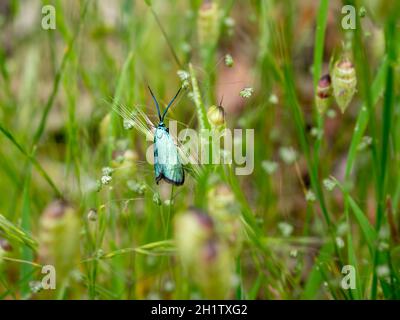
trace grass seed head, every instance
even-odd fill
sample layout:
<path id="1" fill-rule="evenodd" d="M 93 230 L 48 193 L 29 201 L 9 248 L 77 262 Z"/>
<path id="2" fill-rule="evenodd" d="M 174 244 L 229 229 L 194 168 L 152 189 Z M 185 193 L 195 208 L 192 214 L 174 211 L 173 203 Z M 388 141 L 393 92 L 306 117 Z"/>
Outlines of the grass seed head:
<path id="1" fill-rule="evenodd" d="M 332 79 L 333 93 L 336 101 L 343 114 L 351 102 L 356 90 L 357 81 L 355 69 L 351 61 L 346 58 L 344 58 L 336 62 L 333 71 Z"/>
<path id="2" fill-rule="evenodd" d="M 74 208 L 64 200 L 56 200 L 49 204 L 40 217 L 39 226 L 39 255 L 41 263 L 53 265 L 57 271 L 57 281 L 67 279 L 70 272 L 77 264 L 79 257 L 80 229 L 80 221 Z"/>
<path id="3" fill-rule="evenodd" d="M 214 220 L 208 215 L 198 209 L 190 209 L 177 217 L 175 221 L 175 237 L 179 256 L 184 266 L 189 272 L 193 279 L 203 292 L 206 298 L 217 299 L 221 299 L 226 298 L 231 286 L 230 281 L 232 276 L 233 264 L 230 251 L 222 238 L 218 236 Z"/>
<path id="4" fill-rule="evenodd" d="M 210 216 L 198 209 L 193 208 L 178 216 L 175 221 L 175 236 L 177 243 L 178 251 L 182 260 L 182 262 L 188 266 L 195 261 L 201 246 L 205 241 L 213 236 L 214 232 L 214 222 Z"/>
<path id="5" fill-rule="evenodd" d="M 219 34 L 219 16 L 218 5 L 214 2 L 210 0 L 205 0 L 201 6 L 198 13 L 197 27 L 198 35 L 198 40 L 201 48 L 208 48 L 214 46 L 218 40 Z"/>

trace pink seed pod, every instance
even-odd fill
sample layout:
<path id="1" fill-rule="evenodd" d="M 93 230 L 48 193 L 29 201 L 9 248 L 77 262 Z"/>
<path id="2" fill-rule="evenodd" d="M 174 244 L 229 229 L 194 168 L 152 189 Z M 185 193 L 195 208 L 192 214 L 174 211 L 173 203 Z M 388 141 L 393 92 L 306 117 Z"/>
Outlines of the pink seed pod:
<path id="1" fill-rule="evenodd" d="M 315 99 L 316 106 L 319 113 L 324 114 L 325 112 L 331 104 L 332 102 L 332 85 L 331 78 L 329 74 L 326 74 L 322 76 L 318 82 Z"/>
<path id="2" fill-rule="evenodd" d="M 13 248 L 9 242 L 8 240 L 1 238 L 0 239 L 0 250 L 2 250 L 6 252 L 10 252 L 14 249 Z"/>

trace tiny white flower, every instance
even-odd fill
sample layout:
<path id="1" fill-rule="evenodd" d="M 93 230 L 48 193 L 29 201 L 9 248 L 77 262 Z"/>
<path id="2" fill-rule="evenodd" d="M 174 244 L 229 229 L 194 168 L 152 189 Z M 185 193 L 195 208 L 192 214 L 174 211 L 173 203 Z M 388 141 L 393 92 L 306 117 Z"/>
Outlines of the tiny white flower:
<path id="1" fill-rule="evenodd" d="M 378 244 L 378 250 L 382 252 L 383 251 L 384 251 L 388 250 L 390 246 L 389 247 L 389 243 L 384 241 L 380 241 Z"/>
<path id="2" fill-rule="evenodd" d="M 342 236 L 346 234 L 348 229 L 348 227 L 347 223 L 343 223 L 345 222 L 341 223 L 337 226 L 337 230 L 336 231 L 339 236 Z"/>
<path id="3" fill-rule="evenodd" d="M 134 126 L 134 121 L 129 119 L 124 119 L 123 122 L 123 126 L 125 130 L 129 130 L 133 128 Z"/>
<path id="4" fill-rule="evenodd" d="M 181 48 L 183 52 L 188 53 L 192 50 L 192 49 L 191 45 L 187 42 L 183 42 L 182 44 L 181 42 Z"/>
<path id="5" fill-rule="evenodd" d="M 316 197 L 313 191 L 312 190 L 308 190 L 306 193 L 305 197 L 306 199 L 306 201 L 310 202 L 314 202 L 316 201 Z"/>
<path id="6" fill-rule="evenodd" d="M 359 151 L 364 150 L 371 145 L 373 140 L 372 141 L 372 137 L 368 136 L 364 136 L 361 141 L 357 148 Z"/>
<path id="7" fill-rule="evenodd" d="M 294 229 L 292 225 L 286 222 L 280 222 L 278 225 L 278 227 L 283 236 L 288 237 L 292 234 L 293 230 Z"/>
<path id="8" fill-rule="evenodd" d="M 112 174 L 114 170 L 110 167 L 103 167 L 102 170 L 102 175 L 105 176 L 110 176 Z"/>
<path id="9" fill-rule="evenodd" d="M 165 282 L 164 286 L 164 290 L 168 292 L 172 292 L 175 288 L 175 286 L 174 282 L 173 282 L 169 280 Z"/>
<path id="10" fill-rule="evenodd" d="M 174 201 L 169 199 L 168 199 L 164 201 L 164 205 L 166 206 L 170 206 L 174 204 Z"/>
<path id="11" fill-rule="evenodd" d="M 281 147 L 279 150 L 279 154 L 281 158 L 285 163 L 289 165 L 294 163 L 296 161 L 297 157 L 297 153 L 295 149 L 291 147 Z"/>
<path id="12" fill-rule="evenodd" d="M 321 138 L 323 135 L 323 131 L 315 127 L 314 126 L 311 130 L 311 136 L 315 137 L 316 138 Z"/>
<path id="13" fill-rule="evenodd" d="M 225 63 L 226 66 L 228 67 L 232 67 L 234 63 L 233 58 L 230 54 L 226 54 L 224 59 Z"/>
<path id="14" fill-rule="evenodd" d="M 262 168 L 266 171 L 266 173 L 271 175 L 272 174 L 277 170 L 279 165 L 278 164 L 277 162 L 267 160 L 263 160 L 261 164 Z"/>
<path id="15" fill-rule="evenodd" d="M 30 289 L 33 293 L 37 293 L 41 291 L 43 289 L 42 284 L 40 281 L 33 281 L 29 282 L 29 285 Z"/>
<path id="16" fill-rule="evenodd" d="M 111 182 L 112 178 L 111 176 L 105 175 L 101 177 L 101 182 L 103 185 L 107 185 Z"/>
<path id="17" fill-rule="evenodd" d="M 292 249 L 289 254 L 291 256 L 289 257 L 296 258 L 298 254 L 298 250 L 294 249 Z"/>
<path id="18" fill-rule="evenodd" d="M 346 245 L 345 244 L 344 240 L 340 237 L 336 237 L 336 238 L 335 240 L 338 247 L 339 248 L 341 249 L 342 248 Z"/>
<path id="19" fill-rule="evenodd" d="M 334 109 L 329 109 L 326 114 L 328 118 L 332 119 L 336 117 L 337 113 L 336 112 Z"/>
<path id="20" fill-rule="evenodd" d="M 381 266 L 377 266 L 376 271 L 379 278 L 383 278 L 389 276 L 390 272 L 390 268 L 386 265 L 379 265 Z"/>
<path id="21" fill-rule="evenodd" d="M 245 88 L 241 91 L 240 91 L 239 95 L 244 98 L 250 98 L 252 95 L 254 91 L 255 90 L 251 87 L 247 87 Z"/>
<path id="22" fill-rule="evenodd" d="M 185 70 L 179 70 L 178 69 L 177 74 L 181 81 L 183 81 L 188 80 L 190 76 L 189 74 L 190 73 Z"/>
<path id="23" fill-rule="evenodd" d="M 182 88 L 183 88 L 185 89 L 189 87 L 189 80 L 184 80 L 182 83 Z"/>
<path id="24" fill-rule="evenodd" d="M 336 186 L 336 182 L 333 179 L 327 178 L 323 180 L 323 184 L 328 191 L 332 191 Z"/>
<path id="25" fill-rule="evenodd" d="M 134 180 L 131 180 L 127 181 L 127 187 L 132 191 L 138 194 L 139 195 L 143 195 L 145 192 L 147 187 L 146 186 L 144 183 L 139 183 L 138 181 Z"/>
<path id="26" fill-rule="evenodd" d="M 226 27 L 231 28 L 235 26 L 235 21 L 234 19 L 230 17 L 226 17 L 224 20 L 224 23 Z"/>
<path id="27" fill-rule="evenodd" d="M 274 104 L 278 104 L 279 100 L 276 94 L 271 94 L 268 100 L 270 102 L 268 103 Z"/>

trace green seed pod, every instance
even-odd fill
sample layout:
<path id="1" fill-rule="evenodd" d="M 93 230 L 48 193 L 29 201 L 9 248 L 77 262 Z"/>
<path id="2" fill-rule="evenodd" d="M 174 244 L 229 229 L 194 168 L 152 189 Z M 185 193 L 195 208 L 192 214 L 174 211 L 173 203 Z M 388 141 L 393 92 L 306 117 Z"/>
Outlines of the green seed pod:
<path id="1" fill-rule="evenodd" d="M 201 48 L 215 45 L 218 39 L 219 34 L 219 30 L 218 19 L 219 21 L 218 5 L 210 0 L 204 0 L 199 10 L 198 15 L 197 25 L 198 31 L 198 40 Z"/>
<path id="2" fill-rule="evenodd" d="M 316 98 L 315 96 L 316 102 L 316 106 L 319 113 L 324 114 L 325 112 L 331 104 L 332 102 L 332 89 L 331 78 L 329 74 L 325 74 L 327 75 L 322 76 L 319 81 L 317 87 Z"/>
<path id="3" fill-rule="evenodd" d="M 332 81 L 334 97 L 343 114 L 346 109 L 350 103 L 356 90 L 356 86 L 357 82 L 355 69 L 352 63 L 347 59 L 342 59 L 335 64 L 333 71 Z"/>
<path id="4" fill-rule="evenodd" d="M 57 272 L 57 285 L 68 279 L 70 272 L 78 265 L 79 257 L 80 223 L 80 221 L 74 209 L 64 200 L 56 200 L 47 207 L 40 218 L 39 225 L 39 259 L 42 264 L 54 265 Z"/>
<path id="5" fill-rule="evenodd" d="M 210 106 L 207 112 L 207 117 L 210 123 L 213 127 L 220 127 L 224 125 L 225 123 L 225 112 L 223 107 L 221 106 L 217 106 L 213 105 L 211 106 Z"/>

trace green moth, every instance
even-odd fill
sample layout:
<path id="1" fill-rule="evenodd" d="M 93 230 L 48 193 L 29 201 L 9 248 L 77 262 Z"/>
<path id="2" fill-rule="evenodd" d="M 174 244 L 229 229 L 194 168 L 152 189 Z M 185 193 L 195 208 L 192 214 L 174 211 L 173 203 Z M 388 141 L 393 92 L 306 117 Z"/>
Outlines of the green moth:
<path id="1" fill-rule="evenodd" d="M 177 147 L 174 142 L 169 133 L 169 130 L 163 122 L 168 110 L 180 92 L 181 87 L 171 101 L 168 104 L 162 116 L 161 115 L 159 105 L 152 91 L 149 86 L 150 92 L 156 106 L 159 118 L 159 122 L 155 130 L 154 137 L 154 162 L 155 178 L 157 185 L 161 179 L 162 180 L 178 186 L 184 184 L 184 170 L 180 160 Z"/>

